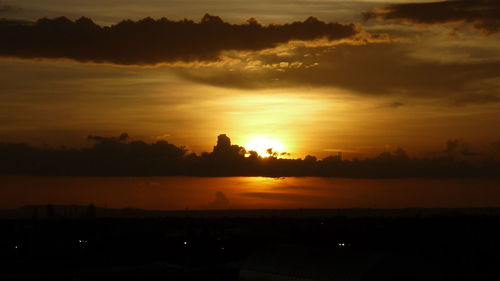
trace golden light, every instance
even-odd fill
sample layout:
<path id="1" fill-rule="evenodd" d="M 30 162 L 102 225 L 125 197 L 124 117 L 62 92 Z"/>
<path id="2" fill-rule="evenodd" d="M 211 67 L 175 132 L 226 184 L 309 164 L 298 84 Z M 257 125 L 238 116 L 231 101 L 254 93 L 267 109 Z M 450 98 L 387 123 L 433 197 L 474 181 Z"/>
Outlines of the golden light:
<path id="1" fill-rule="evenodd" d="M 247 151 L 253 150 L 257 152 L 260 156 L 267 156 L 270 154 L 266 151 L 271 148 L 273 152 L 279 152 L 277 153 L 285 152 L 285 146 L 278 140 L 265 135 L 259 135 L 255 136 L 252 136 L 245 146 L 243 147 L 245 147 Z"/>

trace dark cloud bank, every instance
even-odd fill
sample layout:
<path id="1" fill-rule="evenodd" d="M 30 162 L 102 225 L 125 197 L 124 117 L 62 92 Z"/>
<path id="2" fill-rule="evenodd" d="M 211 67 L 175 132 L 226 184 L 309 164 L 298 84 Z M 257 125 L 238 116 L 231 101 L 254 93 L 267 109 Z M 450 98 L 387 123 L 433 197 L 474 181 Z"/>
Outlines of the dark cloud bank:
<path id="1" fill-rule="evenodd" d="M 422 24 L 464 23 L 472 24 L 474 28 L 487 34 L 496 33 L 500 31 L 500 0 L 457 0 L 455 1 L 429 2 L 427 3 L 412 3 L 396 4 L 390 5 L 382 9 L 364 14 L 364 19 L 369 20 L 395 21 Z"/>
<path id="2" fill-rule="evenodd" d="M 294 40 L 312 40 L 322 38 L 337 40 L 353 36 L 358 32 L 356 26 L 324 22 L 312 17 L 298 23 L 262 25 L 252 18 L 246 24 L 232 24 L 225 22 L 219 17 L 206 14 L 199 23 L 189 20 L 174 21 L 164 18 L 157 20 L 147 18 L 137 21 L 125 20 L 113 26 L 99 26 L 90 19 L 82 17 L 74 22 L 64 17 L 52 19 L 43 18 L 34 23 L 23 23 L 18 21 L 0 20 L 0 56 L 24 58 L 48 58 L 52 59 L 65 58 L 83 62 L 110 63 L 124 65 L 150 65 L 173 62 L 211 61 L 217 60 L 221 51 L 228 50 L 259 50 L 273 47 Z"/>
<path id="3" fill-rule="evenodd" d="M 340 155 L 330 156 L 321 160 L 309 155 L 302 159 L 285 159 L 272 156 L 264 159 L 251 150 L 248 155 L 243 147 L 232 144 L 227 135 L 220 135 L 212 152 L 199 155 L 193 153 L 189 154 L 185 148 L 162 141 L 150 144 L 140 141 L 128 141 L 128 134 L 123 134 L 118 137 L 105 137 L 89 136 L 89 141 L 94 143 L 91 148 L 74 149 L 64 148 L 54 149 L 30 147 L 25 144 L 0 143 L 0 175 L 63 175 L 96 176 L 163 176 L 174 175 L 197 176 L 316 176 L 331 177 L 376 178 L 435 177 L 439 178 L 482 177 L 500 177 L 499 149 L 495 143 L 491 148 L 499 150 L 490 155 L 479 155 L 462 142 L 457 140 L 448 141 L 443 151 L 430 158 L 410 158 L 403 149 L 399 148 L 392 152 L 384 152 L 374 158 L 346 160 L 342 159 Z"/>

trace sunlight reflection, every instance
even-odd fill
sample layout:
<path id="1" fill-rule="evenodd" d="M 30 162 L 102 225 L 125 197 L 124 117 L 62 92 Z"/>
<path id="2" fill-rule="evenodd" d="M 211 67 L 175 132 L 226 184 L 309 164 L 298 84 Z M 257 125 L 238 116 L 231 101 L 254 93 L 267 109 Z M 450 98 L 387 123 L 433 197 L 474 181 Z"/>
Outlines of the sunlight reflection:
<path id="1" fill-rule="evenodd" d="M 244 177 L 233 178 L 239 183 L 238 188 L 237 186 L 238 192 L 267 192 L 279 190 L 283 188 L 288 182 L 289 178 L 283 178 L 261 177 L 250 177 L 242 178 Z"/>

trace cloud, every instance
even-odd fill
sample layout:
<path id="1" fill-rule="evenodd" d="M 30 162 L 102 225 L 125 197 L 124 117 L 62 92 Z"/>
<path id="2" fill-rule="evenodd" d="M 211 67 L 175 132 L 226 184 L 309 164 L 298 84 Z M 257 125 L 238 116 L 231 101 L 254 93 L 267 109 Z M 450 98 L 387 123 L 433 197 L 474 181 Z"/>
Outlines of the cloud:
<path id="1" fill-rule="evenodd" d="M 229 200 L 223 192 L 219 191 L 215 193 L 215 198 L 214 200 L 209 206 L 210 209 L 228 209 L 230 206 L 230 202 Z"/>
<path id="2" fill-rule="evenodd" d="M 492 145 L 495 150 L 499 152 L 500 152 L 500 140 L 493 142 Z"/>
<path id="3" fill-rule="evenodd" d="M 405 103 L 397 101 L 391 103 L 390 102 L 387 106 L 391 108 L 397 108 L 401 107 L 405 105 Z"/>
<path id="4" fill-rule="evenodd" d="M 0 15 L 3 14 L 7 14 L 14 11 L 18 11 L 22 9 L 15 7 L 11 5 L 2 4 L 0 1 Z"/>
<path id="5" fill-rule="evenodd" d="M 104 137 L 100 136 L 90 135 L 87 137 L 87 140 L 92 141 L 103 143 L 117 143 L 126 141 L 129 137 L 128 133 L 122 133 L 120 136 L 116 137 Z"/>
<path id="6" fill-rule="evenodd" d="M 153 65 L 161 63 L 208 61 L 217 61 L 220 57 L 220 53 L 227 50 L 248 51 L 272 48 L 293 40 L 314 40 L 324 38 L 331 41 L 352 37 L 359 32 L 354 24 L 345 25 L 336 23 L 329 23 L 310 17 L 304 21 L 282 24 L 261 25 L 253 18 L 244 24 L 231 24 L 224 21 L 219 17 L 206 14 L 199 23 L 189 20 L 174 21 L 164 18 L 157 20 L 147 18 L 137 21 L 126 20 L 111 26 L 99 26 L 90 19 L 82 17 L 74 22 L 64 17 L 52 19 L 44 18 L 30 24 L 21 24 L 15 21 L 0 20 L 0 56 L 7 57 L 59 59 L 70 59 L 82 62 L 107 63 L 123 65 Z"/>
<path id="7" fill-rule="evenodd" d="M 399 96 L 420 99 L 444 99 L 451 104 L 481 104 L 499 101 L 500 91 L 500 61 L 460 62 L 442 62 L 419 58 L 413 55 L 414 47 L 413 43 L 385 42 L 384 43 L 344 44 L 331 47 L 299 47 L 293 50 L 285 57 L 278 54 L 262 54 L 249 57 L 244 65 L 239 66 L 241 71 L 230 71 L 224 68 L 214 69 L 179 69 L 177 73 L 191 80 L 217 86 L 252 89 L 306 86 L 341 88 L 359 95 L 378 96 Z M 253 64 L 251 70 L 246 67 L 253 61 L 259 61 Z M 398 102 L 394 107 L 401 106 Z M 238 65 L 232 68 L 238 70 Z"/>
<path id="8" fill-rule="evenodd" d="M 432 158 L 410 158 L 403 149 L 399 148 L 391 152 L 386 151 L 373 158 L 346 160 L 336 157 L 330 157 L 320 160 L 313 156 L 308 156 L 303 159 L 248 157 L 234 151 L 232 158 L 218 153 L 216 148 L 211 153 L 187 154 L 184 147 L 171 144 L 166 141 L 159 141 L 149 144 L 142 141 L 127 142 L 124 134 L 119 137 L 93 137 L 96 141 L 92 147 L 78 149 L 65 147 L 55 148 L 31 147 L 22 143 L 8 143 L 0 142 L 0 175 L 53 175 L 76 176 L 271 176 L 275 177 L 296 176 L 344 177 L 361 178 L 443 177 L 498 177 L 500 162 L 493 158 L 494 154 L 481 154 L 474 152 L 461 141 L 449 140 L 445 150 Z M 303 196 L 293 190 L 310 189 L 310 187 L 282 186 L 281 191 L 291 191 L 293 192 L 257 192 L 241 193 L 240 195 L 271 200 L 320 200 L 321 198 Z M 208 204 L 208 208 L 229 208 L 230 202 L 223 192 L 216 192 L 214 201 Z M 483 158 L 491 161 L 474 161 Z"/>
<path id="9" fill-rule="evenodd" d="M 453 156 L 459 155 L 466 156 L 475 156 L 479 155 L 479 153 L 471 151 L 469 145 L 458 139 L 449 139 L 446 144 L 446 149 L 442 152 L 446 155 Z"/>
<path id="10" fill-rule="evenodd" d="M 10 11 L 11 9 L 12 11 L 12 7 L 8 5 L 0 5 L 0 14 L 2 13 L 6 13 Z"/>
<path id="11" fill-rule="evenodd" d="M 272 200 L 277 200 L 298 201 L 305 201 L 309 200 L 313 201 L 329 199 L 324 197 L 318 196 L 313 196 L 309 195 L 309 196 L 303 194 L 285 193 L 263 192 L 249 192 L 245 193 L 241 193 L 242 196 Z"/>
<path id="12" fill-rule="evenodd" d="M 500 1 L 496 0 L 457 0 L 453 1 L 432 2 L 424 3 L 413 3 L 395 4 L 370 12 L 364 14 L 365 20 L 393 21 L 397 22 L 406 23 L 425 24 L 462 23 L 470 24 L 476 29 L 486 34 L 496 33 L 500 31 Z"/>

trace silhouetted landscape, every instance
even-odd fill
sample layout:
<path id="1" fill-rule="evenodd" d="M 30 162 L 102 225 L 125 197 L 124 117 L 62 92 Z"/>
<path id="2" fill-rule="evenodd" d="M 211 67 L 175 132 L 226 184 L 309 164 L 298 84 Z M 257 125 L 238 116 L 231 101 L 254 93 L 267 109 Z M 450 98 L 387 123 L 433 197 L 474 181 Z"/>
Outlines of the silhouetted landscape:
<path id="1" fill-rule="evenodd" d="M 0 279 L 7 280 L 210 280 L 272 280 L 413 280 L 496 280 L 500 277 L 498 252 L 500 248 L 498 224 L 500 223 L 499 209 L 418 209 L 384 210 L 354 209 L 332 210 L 192 211 L 167 212 L 132 210 L 107 210 L 93 206 L 29 206 L 10 212 L 24 215 L 16 219 L 0 220 L 0 236 L 1 260 Z"/>

